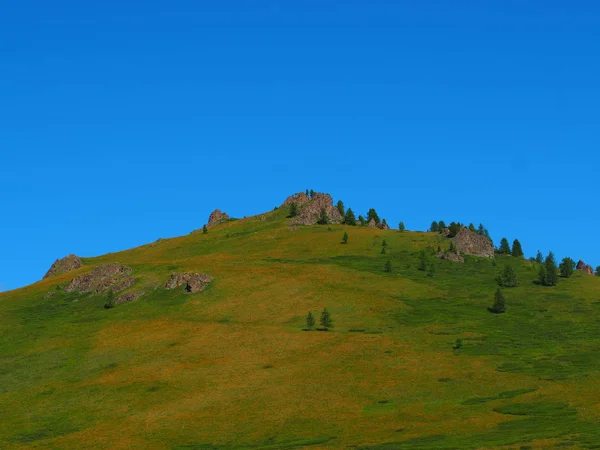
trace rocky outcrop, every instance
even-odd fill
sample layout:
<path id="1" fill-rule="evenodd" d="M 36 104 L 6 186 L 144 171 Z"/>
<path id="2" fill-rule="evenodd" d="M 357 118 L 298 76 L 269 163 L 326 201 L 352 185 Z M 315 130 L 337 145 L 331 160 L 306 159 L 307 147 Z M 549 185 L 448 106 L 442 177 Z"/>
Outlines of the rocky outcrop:
<path id="1" fill-rule="evenodd" d="M 70 271 L 80 268 L 82 266 L 82 262 L 80 258 L 73 254 L 71 254 L 61 259 L 57 259 L 52 265 L 43 278 L 44 279 Z"/>
<path id="2" fill-rule="evenodd" d="M 223 212 L 218 209 L 215 209 L 210 215 L 208 221 L 207 227 L 213 227 L 229 220 L 230 218 L 227 213 Z"/>
<path id="3" fill-rule="evenodd" d="M 389 230 L 390 228 L 385 220 L 377 224 L 377 229 L 378 228 L 382 230 Z"/>
<path id="4" fill-rule="evenodd" d="M 464 259 L 459 253 L 447 251 L 449 252 L 446 252 L 441 251 L 437 253 L 437 257 L 444 260 L 448 260 L 461 263 L 464 263 Z"/>
<path id="5" fill-rule="evenodd" d="M 325 210 L 329 223 L 339 223 L 343 221 L 343 217 L 338 210 L 333 204 L 332 198 L 329 194 L 315 193 L 312 197 L 301 206 L 298 214 L 294 220 L 294 224 L 305 225 L 309 225 L 316 224 L 319 219 L 322 210 Z M 302 198 L 307 194 L 300 193 L 287 199 L 286 202 L 291 198 Z"/>
<path id="6" fill-rule="evenodd" d="M 462 227 L 452 240 L 456 249 L 460 253 L 490 258 L 494 258 L 494 248 L 492 242 L 486 237 L 470 231 L 468 228 Z"/>
<path id="7" fill-rule="evenodd" d="M 448 237 L 451 233 L 449 228 L 448 227 L 444 227 L 441 231 L 440 233 L 445 237 Z"/>
<path id="8" fill-rule="evenodd" d="M 171 290 L 183 285 L 186 292 L 193 293 L 203 291 L 213 279 L 208 274 L 190 273 L 173 273 L 165 284 L 165 289 Z"/>
<path id="9" fill-rule="evenodd" d="M 377 225 L 374 219 L 373 218 L 367 223 L 367 227 L 370 228 L 377 228 Z"/>
<path id="10" fill-rule="evenodd" d="M 118 296 L 115 300 L 115 304 L 120 304 L 132 301 L 137 299 L 145 294 L 145 292 L 129 292 Z"/>
<path id="11" fill-rule="evenodd" d="M 581 260 L 579 260 L 576 266 L 576 270 L 581 271 L 585 273 L 590 275 L 594 275 L 594 271 L 592 267 L 586 264 Z"/>
<path id="12" fill-rule="evenodd" d="M 288 206 L 292 203 L 296 203 L 298 207 L 302 206 L 310 201 L 310 197 L 305 193 L 301 192 L 290 196 L 285 200 L 281 206 L 282 207 Z"/>
<path id="13" fill-rule="evenodd" d="M 119 292 L 131 286 L 135 283 L 135 278 L 129 276 L 131 273 L 131 268 L 115 263 L 111 263 L 94 268 L 91 273 L 82 275 L 71 280 L 64 290 L 67 292 L 80 292 L 84 293 L 89 292 L 103 292 L 110 289 L 114 292 Z"/>

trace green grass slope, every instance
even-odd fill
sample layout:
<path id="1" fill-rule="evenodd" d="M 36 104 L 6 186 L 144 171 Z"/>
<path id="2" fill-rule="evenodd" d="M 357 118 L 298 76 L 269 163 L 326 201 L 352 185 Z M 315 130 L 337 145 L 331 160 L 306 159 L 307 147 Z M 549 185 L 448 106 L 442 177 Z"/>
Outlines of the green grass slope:
<path id="1" fill-rule="evenodd" d="M 196 233 L 86 260 L 82 268 L 0 296 L 0 448 L 162 448 L 166 449 L 275 448 L 439 448 L 600 448 L 600 278 L 577 273 L 552 288 L 535 285 L 536 264 L 507 256 L 491 260 L 466 256 L 465 265 L 436 259 L 435 277 L 417 270 L 419 249 L 447 247 L 450 242 L 433 233 L 387 231 L 338 225 L 302 227 L 292 232 L 283 210 L 227 223 L 205 233 Z M 102 295 L 67 294 L 60 289 L 71 279 L 109 261 L 130 265 L 137 280 L 132 290 L 146 290 L 145 297 L 106 311 Z M 216 279 L 206 291 L 194 294 L 162 288 L 170 273 L 181 271 L 208 273 Z M 488 312 L 496 289 L 495 276 L 507 264 L 515 266 L 520 286 L 504 290 L 508 312 L 497 316 Z M 330 332 L 302 331 L 308 310 L 317 316 L 327 306 L 335 323 Z M 464 341 L 461 350 L 451 348 L 458 337 Z M 380 254 L 383 238 L 388 242 L 387 255 Z M 345 230 L 350 235 L 347 245 L 339 243 Z M 382 271 L 389 258 L 393 272 Z"/>

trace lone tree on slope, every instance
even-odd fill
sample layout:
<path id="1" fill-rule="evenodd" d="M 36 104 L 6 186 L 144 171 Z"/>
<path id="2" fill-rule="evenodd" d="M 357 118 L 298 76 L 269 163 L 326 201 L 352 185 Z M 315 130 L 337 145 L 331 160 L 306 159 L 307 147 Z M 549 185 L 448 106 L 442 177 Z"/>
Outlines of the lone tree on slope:
<path id="1" fill-rule="evenodd" d="M 291 202 L 289 206 L 289 212 L 288 217 L 291 218 L 296 217 L 298 213 L 298 207 L 296 203 L 295 202 Z"/>
<path id="2" fill-rule="evenodd" d="M 399 224 L 399 230 L 400 232 L 404 232 L 405 230 L 405 225 L 403 221 L 400 221 Z"/>
<path id="3" fill-rule="evenodd" d="M 342 242 L 343 244 L 347 244 L 348 240 L 348 236 L 347 232 L 344 232 L 343 239 L 342 237 Z"/>
<path id="4" fill-rule="evenodd" d="M 562 278 L 567 278 L 571 277 L 574 271 L 576 264 L 574 260 L 568 257 L 564 257 L 559 266 L 560 273 Z"/>
<path id="5" fill-rule="evenodd" d="M 354 213 L 351 208 L 348 208 L 345 215 L 344 222 L 346 225 L 355 226 L 356 224 L 356 218 Z"/>
<path id="6" fill-rule="evenodd" d="M 345 208 L 343 203 L 340 199 L 337 203 L 336 207 L 338 210 L 341 216 L 344 217 L 345 215 Z"/>
<path id="7" fill-rule="evenodd" d="M 327 309 L 328 308 L 324 308 L 323 312 L 321 313 L 320 322 L 321 327 L 325 330 L 329 330 L 328 329 L 333 327 L 333 322 Z"/>
<path id="8" fill-rule="evenodd" d="M 507 255 L 509 255 L 512 253 L 511 252 L 508 240 L 506 238 L 502 238 L 500 242 L 499 251 L 499 253 Z"/>
<path id="9" fill-rule="evenodd" d="M 202 230 L 203 234 L 207 234 L 208 232 L 207 226 L 205 225 L 204 225 Z"/>
<path id="10" fill-rule="evenodd" d="M 523 257 L 524 255 L 521 245 L 518 239 L 515 239 L 513 242 L 512 249 L 511 253 L 513 257 Z"/>
<path id="11" fill-rule="evenodd" d="M 506 309 L 504 297 L 502 293 L 498 287 L 494 297 L 494 302 L 492 306 L 493 307 L 488 308 L 489 311 L 495 314 L 499 314 L 504 313 Z"/>
<path id="12" fill-rule="evenodd" d="M 387 260 L 384 266 L 384 270 L 385 272 L 390 273 L 392 272 L 392 265 L 390 260 Z"/>
<path id="13" fill-rule="evenodd" d="M 104 306 L 105 309 L 111 309 L 115 307 L 114 293 L 113 293 L 112 289 L 108 291 L 108 294 L 107 299 Z"/>
<path id="14" fill-rule="evenodd" d="M 517 276 L 516 272 L 512 266 L 508 265 L 504 267 L 502 272 L 496 279 L 499 285 L 503 287 L 513 287 L 517 286 Z"/>

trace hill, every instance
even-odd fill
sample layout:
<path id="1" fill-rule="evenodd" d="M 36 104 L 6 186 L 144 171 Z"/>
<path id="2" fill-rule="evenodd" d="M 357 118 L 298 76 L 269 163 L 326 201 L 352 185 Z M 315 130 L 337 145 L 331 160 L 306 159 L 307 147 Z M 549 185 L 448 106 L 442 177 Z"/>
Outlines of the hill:
<path id="1" fill-rule="evenodd" d="M 71 261 L 66 271 L 57 270 L 36 284 L 0 295 L 0 447 L 5 448 L 171 448 L 184 449 L 239 448 L 464 448 L 591 448 L 600 446 L 600 361 L 599 357 L 600 279 L 578 271 L 551 288 L 537 284 L 538 263 L 499 254 L 492 258 L 463 255 L 464 263 L 434 257 L 437 247 L 447 250 L 451 241 L 441 234 L 341 225 L 300 225 L 288 216 L 288 206 L 271 212 L 238 220 L 224 218 L 206 230 L 117 253 Z M 498 285 L 495 278 L 507 264 L 515 268 L 519 286 L 505 289 L 506 314 L 489 313 Z M 170 290 L 164 287 L 173 274 L 205 273 L 196 292 L 186 292 L 186 281 Z M 303 331 L 309 310 L 317 319 L 326 307 L 335 323 L 328 331 Z M 145 293 L 106 310 L 107 292 L 126 280 L 127 287 L 116 295 Z M 425 251 L 434 270 L 419 271 L 421 249 Z M 75 278 L 94 272 L 109 278 Z M 92 292 L 80 292 L 87 282 Z M 392 271 L 383 270 L 388 260 Z"/>

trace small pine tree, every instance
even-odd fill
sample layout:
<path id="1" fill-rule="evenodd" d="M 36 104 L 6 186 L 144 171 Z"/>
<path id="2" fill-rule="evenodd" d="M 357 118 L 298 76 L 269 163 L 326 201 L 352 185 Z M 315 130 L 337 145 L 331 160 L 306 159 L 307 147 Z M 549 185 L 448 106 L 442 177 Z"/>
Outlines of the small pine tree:
<path id="1" fill-rule="evenodd" d="M 384 270 L 385 272 L 390 273 L 392 272 L 392 265 L 390 260 L 387 260 L 384 266 Z"/>
<path id="2" fill-rule="evenodd" d="M 384 239 L 382 242 L 382 247 L 387 247 L 388 245 L 387 241 Z"/>
<path id="3" fill-rule="evenodd" d="M 328 224 L 329 223 L 329 219 L 325 208 L 322 208 L 320 213 L 319 218 L 317 221 L 317 224 L 324 225 Z"/>
<path id="4" fill-rule="evenodd" d="M 571 277 L 574 271 L 576 264 L 574 260 L 570 258 L 566 257 L 564 257 L 559 266 L 560 273 L 563 278 L 567 278 Z"/>
<path id="5" fill-rule="evenodd" d="M 307 196 L 309 196 L 309 191 L 310 190 L 306 189 L 305 194 Z"/>
<path id="6" fill-rule="evenodd" d="M 311 189 L 309 193 L 310 198 L 313 198 L 315 194 L 315 191 Z"/>
<path id="7" fill-rule="evenodd" d="M 516 272 L 512 266 L 508 265 L 504 267 L 502 272 L 496 279 L 499 285 L 503 287 L 513 287 L 517 286 L 517 276 Z"/>
<path id="8" fill-rule="evenodd" d="M 460 228 L 460 224 L 455 222 L 451 222 L 450 226 L 448 227 L 450 232 L 448 236 L 449 237 L 451 238 L 455 236 L 458 232 Z"/>
<path id="9" fill-rule="evenodd" d="M 538 250 L 536 255 L 535 260 L 538 263 L 543 263 L 543 257 L 542 253 Z"/>
<path id="10" fill-rule="evenodd" d="M 308 315 L 306 317 L 306 328 L 311 331 L 315 324 L 315 320 L 313 314 L 312 316 L 312 312 L 309 311 Z"/>
<path id="11" fill-rule="evenodd" d="M 442 219 L 440 222 L 439 220 L 438 227 L 438 232 L 440 232 L 441 233 L 446 226 L 445 222 Z"/>
<path id="12" fill-rule="evenodd" d="M 494 302 L 491 308 L 488 308 L 489 311 L 495 314 L 499 314 L 504 313 L 506 309 L 504 297 L 502 293 L 498 287 L 494 297 Z"/>
<path id="13" fill-rule="evenodd" d="M 382 247 L 381 250 L 380 254 L 386 254 L 386 247 Z"/>
<path id="14" fill-rule="evenodd" d="M 207 226 L 205 225 L 204 225 L 202 230 L 203 234 L 207 234 L 208 232 Z"/>
<path id="15" fill-rule="evenodd" d="M 438 232 L 440 231 L 438 223 L 439 222 L 433 221 L 430 226 L 429 231 L 432 232 Z"/>
<path id="16" fill-rule="evenodd" d="M 325 330 L 329 330 L 328 329 L 333 327 L 333 323 L 330 315 L 326 308 L 325 307 L 322 313 L 321 312 L 320 323 L 321 327 Z"/>
<path id="17" fill-rule="evenodd" d="M 291 218 L 296 217 L 298 213 L 298 207 L 296 203 L 295 202 L 291 202 L 289 206 L 289 212 L 288 217 Z"/>
<path id="18" fill-rule="evenodd" d="M 449 251 L 451 253 L 458 253 L 457 250 L 457 249 L 453 241 L 450 242 Z"/>
<path id="19" fill-rule="evenodd" d="M 425 250 L 421 250 L 419 254 L 419 264 L 418 269 L 422 271 L 426 271 L 429 265 L 429 258 L 426 251 Z"/>
<path id="20" fill-rule="evenodd" d="M 336 208 L 337 208 L 339 212 L 342 217 L 345 217 L 345 208 L 343 203 L 340 199 L 337 203 Z"/>
<path id="21" fill-rule="evenodd" d="M 478 228 L 477 230 L 477 234 L 481 235 L 485 235 L 485 227 L 480 223 Z"/>
<path id="22" fill-rule="evenodd" d="M 403 221 L 400 221 L 399 224 L 399 230 L 400 232 L 404 232 L 405 230 L 405 225 Z"/>
<path id="23" fill-rule="evenodd" d="M 462 348 L 463 344 L 463 343 L 462 339 L 458 338 L 457 338 L 453 347 L 454 350 L 458 350 Z"/>
<path id="24" fill-rule="evenodd" d="M 477 231 L 473 223 L 470 223 L 468 228 L 470 232 L 477 233 Z"/>
<path id="25" fill-rule="evenodd" d="M 108 291 L 107 299 L 104 306 L 105 309 L 111 309 L 115 307 L 114 292 L 111 290 Z"/>
<path id="26" fill-rule="evenodd" d="M 521 245 L 518 239 L 515 239 L 513 242 L 512 249 L 511 253 L 513 257 L 518 257 L 522 258 L 524 255 Z"/>
<path id="27" fill-rule="evenodd" d="M 369 222 L 373 219 L 376 225 L 380 223 L 380 219 L 377 213 L 374 208 L 370 208 L 367 214 L 367 218 L 366 221 Z"/>
<path id="28" fill-rule="evenodd" d="M 435 264 L 432 262 L 430 262 L 427 272 L 427 276 L 433 278 L 435 275 Z"/>
<path id="29" fill-rule="evenodd" d="M 508 240 L 506 238 L 502 238 L 500 242 L 499 251 L 499 253 L 507 255 L 511 254 L 511 252 Z"/>
<path id="30" fill-rule="evenodd" d="M 355 226 L 356 224 L 356 218 L 351 208 L 348 208 L 345 215 L 344 222 L 346 225 Z"/>
<path id="31" fill-rule="evenodd" d="M 600 276 L 600 266 L 597 266 L 596 269 L 596 273 L 595 271 L 596 276 Z"/>
<path id="32" fill-rule="evenodd" d="M 361 226 L 364 226 L 365 224 L 365 218 L 361 215 L 359 215 L 358 219 Z"/>
<path id="33" fill-rule="evenodd" d="M 539 276 L 539 280 L 542 285 L 547 286 L 555 286 L 558 281 L 558 273 L 555 258 L 553 252 L 549 252 L 549 253 L 544 262 L 544 265 L 540 271 Z"/>
<path id="34" fill-rule="evenodd" d="M 342 242 L 343 244 L 347 244 L 348 240 L 348 236 L 347 232 L 344 232 L 343 239 L 342 237 Z"/>

